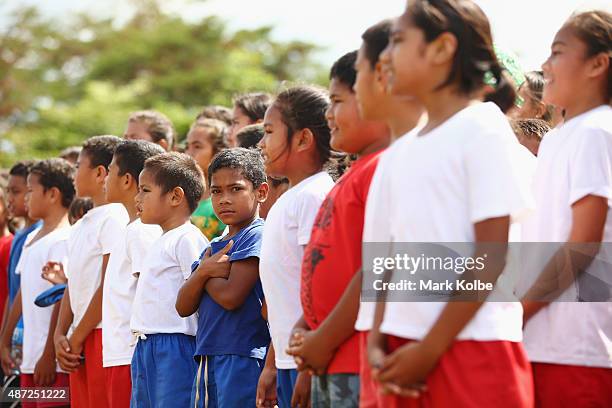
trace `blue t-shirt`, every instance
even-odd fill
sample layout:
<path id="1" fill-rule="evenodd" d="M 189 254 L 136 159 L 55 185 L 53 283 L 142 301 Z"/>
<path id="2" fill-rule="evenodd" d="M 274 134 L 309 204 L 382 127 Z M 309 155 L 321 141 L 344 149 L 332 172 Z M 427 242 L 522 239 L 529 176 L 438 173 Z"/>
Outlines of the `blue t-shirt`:
<path id="1" fill-rule="evenodd" d="M 20 287 L 20 275 L 16 273 L 16 269 L 23 250 L 24 245 L 27 237 L 34 230 L 42 225 L 42 221 L 37 221 L 37 222 L 28 227 L 22 229 L 16 232 L 13 239 L 10 251 L 8 270 L 8 276 L 9 306 L 12 304 Z M 23 341 L 23 321 L 21 317 L 15 328 L 13 336 L 13 344 L 21 345 Z"/>
<path id="2" fill-rule="evenodd" d="M 261 282 L 258 278 L 254 287 L 240 308 L 230 311 L 225 309 L 217 303 L 204 291 L 198 311 L 198 328 L 196 338 L 196 356 L 203 355 L 236 355 L 264 359 L 267 347 L 270 342 L 269 332 L 266 321 L 260 316 L 264 297 Z M 242 260 L 252 257 L 259 257 L 264 223 L 262 219 L 257 219 L 229 239 L 223 237 L 215 238 L 211 243 L 211 255 L 224 248 L 229 240 L 233 240 L 233 245 L 228 254 L 231 262 Z"/>

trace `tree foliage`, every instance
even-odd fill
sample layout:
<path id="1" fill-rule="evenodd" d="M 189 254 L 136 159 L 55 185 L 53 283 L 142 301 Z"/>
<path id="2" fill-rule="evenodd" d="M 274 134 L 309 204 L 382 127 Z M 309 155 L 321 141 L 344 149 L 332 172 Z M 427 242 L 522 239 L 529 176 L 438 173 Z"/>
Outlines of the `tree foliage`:
<path id="1" fill-rule="evenodd" d="M 136 11 L 126 23 L 118 27 L 112 19 L 100 19 L 84 14 L 56 21 L 42 16 L 35 7 L 16 9 L 0 36 L 0 167 L 9 165 L 17 159 L 29 157 L 49 157 L 65 147 L 79 143 L 88 136 L 99 134 L 122 134 L 129 111 L 148 108 L 157 109 L 165 113 L 174 121 L 180 135 L 184 135 L 193 117 L 201 107 L 210 104 L 229 105 L 233 94 L 255 90 L 274 91 L 281 81 L 316 81 L 323 77 L 321 67 L 310 62 L 316 46 L 298 41 L 282 42 L 272 40 L 271 27 L 229 33 L 224 21 L 212 15 L 195 22 L 188 22 L 180 16 L 164 13 L 153 0 L 136 1 Z"/>

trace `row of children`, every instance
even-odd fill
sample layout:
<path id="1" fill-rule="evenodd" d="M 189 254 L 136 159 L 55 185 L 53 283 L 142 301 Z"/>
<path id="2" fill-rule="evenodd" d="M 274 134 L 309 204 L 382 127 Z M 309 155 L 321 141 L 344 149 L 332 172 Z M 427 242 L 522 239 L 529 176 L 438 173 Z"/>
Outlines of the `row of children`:
<path id="1" fill-rule="evenodd" d="M 88 139 L 80 152 L 73 185 L 72 167 L 58 158 L 36 163 L 27 174 L 28 216 L 43 223 L 31 225 L 16 269 L 23 280 L 2 331 L 2 367 L 11 365 L 11 335 L 21 313 L 24 318 L 22 386 L 69 384 L 73 406 L 196 407 L 290 406 L 561 407 L 612 405 L 612 304 L 563 302 L 360 302 L 364 276 L 373 272 L 361 256 L 365 244 L 381 242 L 426 242 L 507 243 L 509 239 L 538 242 L 608 242 L 612 231 L 612 124 L 611 91 L 612 15 L 601 10 L 573 15 L 556 34 L 550 57 L 543 66 L 543 99 L 524 93 L 522 107 L 510 111 L 516 96 L 509 74 L 495 54 L 488 19 L 471 0 L 411 1 L 402 16 L 367 29 L 360 49 L 342 57 L 331 68 L 329 94 L 312 86 L 294 86 L 261 103 L 260 116 L 245 115 L 249 108 L 235 107 L 231 135 L 246 119 L 264 122 L 260 150 L 224 147 L 240 138 L 222 136 L 206 118 L 198 119 L 187 136 L 187 154 L 165 152 L 153 143 L 100 136 Z M 517 118 L 531 105 L 533 119 L 558 122 L 532 154 L 516 140 L 504 111 Z M 67 275 L 67 286 L 61 304 L 51 309 L 35 309 L 32 298 L 50 286 L 39 276 L 43 268 Z M 67 210 L 74 194 L 92 199 L 94 207 L 78 223 L 68 228 Z M 358 156 L 336 184 L 326 169 L 339 160 L 336 151 Z M 211 220 L 210 208 L 219 224 L 208 223 L 210 241 L 189 221 L 193 214 Z M 272 184 L 284 178 L 289 182 L 268 201 Z M 536 212 L 527 212 L 532 181 Z M 125 138 L 140 138 L 132 120 Z M 268 203 L 264 223 L 259 209 Z M 12 183 L 25 174 L 13 171 Z"/>

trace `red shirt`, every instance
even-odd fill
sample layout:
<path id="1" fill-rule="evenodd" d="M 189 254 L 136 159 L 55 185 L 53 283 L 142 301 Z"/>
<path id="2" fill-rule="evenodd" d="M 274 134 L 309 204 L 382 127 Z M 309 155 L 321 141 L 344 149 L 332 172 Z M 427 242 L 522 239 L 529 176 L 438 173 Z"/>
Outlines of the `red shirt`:
<path id="1" fill-rule="evenodd" d="M 328 194 L 321 206 L 314 223 L 309 243 L 305 248 L 302 266 L 301 299 L 305 319 L 311 329 L 317 328 L 333 309 L 357 271 L 362 267 L 362 238 L 366 200 L 370 184 L 381 152 L 377 152 L 358 159 L 338 182 Z M 359 337 L 354 333 L 336 352 L 328 368 L 328 373 L 359 373 Z"/>
<path id="2" fill-rule="evenodd" d="M 6 300 L 8 296 L 8 268 L 10 255 L 10 251 L 13 238 L 12 234 L 8 235 L 0 238 L 0 317 L 4 311 L 4 305 Z"/>

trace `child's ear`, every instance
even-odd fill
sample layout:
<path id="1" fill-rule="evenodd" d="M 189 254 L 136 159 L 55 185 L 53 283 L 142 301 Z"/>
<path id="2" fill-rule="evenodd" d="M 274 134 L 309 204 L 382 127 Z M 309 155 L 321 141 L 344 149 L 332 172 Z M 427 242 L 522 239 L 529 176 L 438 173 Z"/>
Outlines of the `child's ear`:
<path id="1" fill-rule="evenodd" d="M 444 64 L 452 60 L 456 52 L 458 45 L 458 41 L 454 34 L 447 32 L 441 34 L 434 40 L 425 47 L 430 51 L 431 60 L 435 65 Z"/>
<path id="2" fill-rule="evenodd" d="M 108 174 L 108 170 L 105 166 L 101 165 L 100 165 L 96 167 L 96 180 L 103 185 Z"/>
<path id="3" fill-rule="evenodd" d="M 258 188 L 256 192 L 256 198 L 259 204 L 261 204 L 266 201 L 267 197 L 269 193 L 269 186 L 267 182 L 263 182 Z"/>
<path id="4" fill-rule="evenodd" d="M 138 188 L 138 184 L 137 182 L 129 172 L 126 172 L 123 177 L 123 184 L 126 190 L 128 190 L 133 186 L 135 186 L 137 190 Z"/>
<path id="5" fill-rule="evenodd" d="M 56 187 L 53 187 L 48 190 L 49 197 L 52 203 L 55 203 L 61 200 L 61 194 L 60 190 Z"/>
<path id="6" fill-rule="evenodd" d="M 169 194 L 170 202 L 171 206 L 176 207 L 180 205 L 183 201 L 185 199 L 185 195 L 184 190 L 180 187 L 176 187 L 167 194 Z"/>
<path id="7" fill-rule="evenodd" d="M 589 67 L 589 76 L 591 78 L 606 74 L 610 69 L 610 55 L 602 52 L 592 57 L 591 63 Z"/>
<path id="8" fill-rule="evenodd" d="M 296 139 L 296 152 L 307 151 L 315 145 L 315 139 L 313 134 L 310 129 L 306 128 L 300 131 L 295 135 L 294 139 Z"/>

